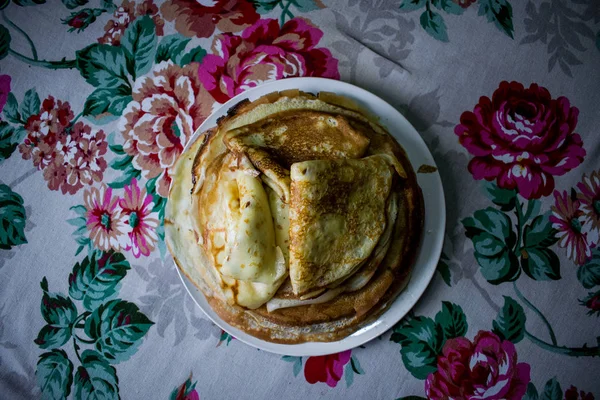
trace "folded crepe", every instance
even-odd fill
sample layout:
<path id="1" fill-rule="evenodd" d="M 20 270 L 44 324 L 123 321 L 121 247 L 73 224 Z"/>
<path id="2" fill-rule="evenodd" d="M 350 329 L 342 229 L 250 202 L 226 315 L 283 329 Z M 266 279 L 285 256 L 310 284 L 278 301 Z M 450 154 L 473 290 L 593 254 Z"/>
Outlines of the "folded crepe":
<path id="1" fill-rule="evenodd" d="M 270 94 L 253 102 L 244 101 L 232 108 L 216 127 L 202 134 L 180 157 L 171 173 L 173 181 L 166 210 L 165 225 L 167 244 L 179 268 L 203 292 L 212 308 L 222 319 L 252 335 L 274 342 L 291 343 L 338 340 L 359 329 L 382 313 L 406 285 L 420 241 L 423 221 L 422 195 L 413 170 L 402 148 L 383 128 L 345 99 L 328 94 L 318 97 L 296 91 Z"/>

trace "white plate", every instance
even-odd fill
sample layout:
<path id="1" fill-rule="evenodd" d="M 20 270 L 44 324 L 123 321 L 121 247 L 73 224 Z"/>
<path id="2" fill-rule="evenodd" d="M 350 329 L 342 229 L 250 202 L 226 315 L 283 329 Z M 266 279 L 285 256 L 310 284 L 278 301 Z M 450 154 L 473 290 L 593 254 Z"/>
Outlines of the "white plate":
<path id="1" fill-rule="evenodd" d="M 203 312 L 217 325 L 240 341 L 260 349 L 279 354 L 295 356 L 315 356 L 341 352 L 361 345 L 387 331 L 413 307 L 428 285 L 435 271 L 442 248 L 446 216 L 443 189 L 439 174 L 435 173 L 417 174 L 418 182 L 423 192 L 425 209 L 424 238 L 408 285 L 384 314 L 379 318 L 348 337 L 334 342 L 311 342 L 291 345 L 272 343 L 259 339 L 233 327 L 223 320 L 212 310 L 201 291 L 184 275 L 176 268 L 188 292 Z M 186 147 L 190 146 L 198 137 L 200 133 L 216 125 L 218 118 L 226 114 L 228 109 L 244 99 L 254 100 L 268 93 L 289 89 L 298 89 L 302 91 L 316 93 L 323 91 L 333 92 L 352 99 L 364 109 L 379 117 L 380 121 L 404 148 L 415 171 L 423 164 L 435 166 L 435 162 L 424 142 L 413 126 L 395 109 L 382 99 L 363 89 L 344 82 L 320 78 L 292 78 L 264 84 L 246 91 L 231 99 L 217 110 L 200 126 Z"/>

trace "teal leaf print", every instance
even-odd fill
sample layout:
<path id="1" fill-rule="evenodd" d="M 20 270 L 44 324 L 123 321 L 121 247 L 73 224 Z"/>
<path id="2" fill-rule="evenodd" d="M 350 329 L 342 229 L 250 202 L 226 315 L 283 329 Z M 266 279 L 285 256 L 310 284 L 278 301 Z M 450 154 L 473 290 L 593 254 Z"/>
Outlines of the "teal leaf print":
<path id="1" fill-rule="evenodd" d="M 515 208 L 517 198 L 517 194 L 516 190 L 505 189 L 498 187 L 496 183 L 492 182 L 484 181 L 484 192 L 489 199 L 495 204 L 500 207 L 504 211 L 509 211 Z"/>
<path id="2" fill-rule="evenodd" d="M 43 399 L 65 399 L 70 393 L 73 380 L 73 365 L 66 353 L 62 350 L 53 350 L 53 351 L 41 354 L 37 364 L 36 375 L 38 385 L 41 390 Z"/>
<path id="3" fill-rule="evenodd" d="M 10 48 L 11 38 L 10 32 L 8 30 L 5 26 L 0 24 L 0 60 L 4 59 L 8 54 Z"/>
<path id="4" fill-rule="evenodd" d="M 553 250 L 545 248 L 535 248 L 526 248 L 522 250 L 521 265 L 526 274 L 533 279 L 538 281 L 551 280 L 557 280 L 561 279 L 560 270 L 560 260 Z"/>
<path id="5" fill-rule="evenodd" d="M 155 57 L 157 40 L 155 32 L 155 24 L 151 17 L 147 15 L 137 19 L 127 28 L 121 41 L 121 46 L 126 50 L 131 62 L 128 65 L 130 74 L 136 79 L 149 71 L 153 63 Z"/>
<path id="6" fill-rule="evenodd" d="M 288 356 L 282 356 L 282 360 L 288 362 L 293 363 L 293 371 L 294 377 L 297 377 L 300 372 L 301 372 L 302 368 L 302 357 Z"/>
<path id="7" fill-rule="evenodd" d="M 44 291 L 40 307 L 42 315 L 47 324 L 43 327 L 34 341 L 39 347 L 43 349 L 60 347 L 68 341 L 71 337 L 72 326 L 77 317 L 77 308 L 70 298 L 60 294 L 48 293 L 48 280 L 44 277 L 41 283 L 42 290 Z"/>
<path id="8" fill-rule="evenodd" d="M 413 318 L 408 318 L 402 321 L 394 327 L 390 340 L 397 343 L 401 344 L 401 353 L 403 362 L 408 371 L 415 377 L 422 380 L 437 369 L 436 364 L 437 356 L 443 345 L 444 339 L 444 334 L 441 327 L 433 319 L 426 317 L 418 316 Z"/>
<path id="9" fill-rule="evenodd" d="M 465 314 L 460 306 L 443 300 L 442 305 L 442 310 L 436 314 L 435 321 L 441 328 L 444 334 L 445 340 L 463 336 L 466 334 L 468 327 Z"/>
<path id="10" fill-rule="evenodd" d="M 119 393 L 118 380 L 115 368 L 110 365 L 101 355 L 92 350 L 85 350 L 81 356 L 82 366 L 78 367 L 74 381 L 74 397 L 78 399 L 120 399 Z"/>
<path id="11" fill-rule="evenodd" d="M 540 394 L 539 400 L 563 400 L 563 394 L 562 389 L 556 378 L 552 378 L 545 384 L 544 391 Z"/>
<path id="12" fill-rule="evenodd" d="M 405 12 L 410 12 L 425 7 L 427 0 L 403 0 L 399 7 L 400 11 Z"/>
<path id="13" fill-rule="evenodd" d="M 123 47 L 101 44 L 93 44 L 85 48 L 76 52 L 76 67 L 84 79 L 91 85 L 95 87 L 110 88 L 117 88 L 122 85 L 131 87 L 127 77 L 127 59 L 126 52 Z"/>
<path id="14" fill-rule="evenodd" d="M 175 34 L 163 37 L 157 49 L 155 57 L 155 62 L 158 63 L 165 61 L 171 60 L 177 63 L 184 51 L 187 45 L 191 39 L 187 38 L 180 34 Z"/>
<path id="15" fill-rule="evenodd" d="M 488 22 L 493 22 L 496 27 L 512 39 L 514 39 L 514 30 L 512 18 L 512 5 L 506 0 L 480 0 L 479 3 L 480 6 L 478 15 L 487 17 Z"/>
<path id="16" fill-rule="evenodd" d="M 525 395 L 522 400 L 538 400 L 539 396 L 537 390 L 531 381 L 527 386 L 527 390 Z"/>
<path id="17" fill-rule="evenodd" d="M 473 217 L 469 217 L 462 220 L 462 223 L 466 230 L 466 236 L 472 240 L 475 250 L 475 257 L 481 268 L 482 274 L 489 283 L 494 284 L 498 284 L 509 281 L 513 281 L 517 279 L 520 273 L 518 260 L 512 249 L 516 241 L 516 236 L 512 228 L 512 223 L 509 217 L 502 212 L 490 207 L 485 209 L 476 211 Z"/>
<path id="18" fill-rule="evenodd" d="M 141 171 L 136 169 L 133 165 L 133 156 L 126 154 L 122 145 L 114 144 L 114 133 L 108 136 L 109 147 L 114 153 L 121 157 L 116 157 L 110 162 L 110 166 L 117 171 L 122 171 L 122 175 L 108 184 L 112 188 L 122 188 L 131 183 L 132 179 L 141 177 Z"/>
<path id="19" fill-rule="evenodd" d="M 504 296 L 504 304 L 493 323 L 493 332 L 498 335 L 501 339 L 510 341 L 517 344 L 524 336 L 525 330 L 525 324 L 526 318 L 522 306 L 513 299 L 507 296 Z"/>
<path id="20" fill-rule="evenodd" d="M 460 15 L 464 12 L 465 8 L 461 7 L 458 3 L 451 0 L 431 0 L 431 4 L 437 8 L 446 12 L 450 14 Z"/>
<path id="21" fill-rule="evenodd" d="M 73 9 L 83 5 L 87 4 L 89 0 L 61 0 L 65 7 L 69 9 Z"/>
<path id="22" fill-rule="evenodd" d="M 70 207 L 70 210 L 75 212 L 78 216 L 76 218 L 68 219 L 67 222 L 77 228 L 75 232 L 72 234 L 79 246 L 75 254 L 77 256 L 83 249 L 88 248 L 88 255 L 91 255 L 94 251 L 93 247 L 92 242 L 88 235 L 87 222 L 87 211 L 86 206 L 80 205 Z"/>
<path id="23" fill-rule="evenodd" d="M 97 89 L 88 96 L 84 105 L 83 116 L 101 117 L 105 114 L 110 114 L 114 116 L 120 116 L 128 104 L 132 101 L 131 90 L 129 86 L 123 85 L 116 88 L 101 88 Z"/>
<path id="24" fill-rule="evenodd" d="M 587 314 L 591 316 L 595 314 L 600 315 L 600 290 L 588 293 L 588 296 L 581 300 L 579 299 L 580 305 L 584 306 L 588 309 Z M 600 337 L 598 337 L 598 343 L 600 346 Z"/>
<path id="25" fill-rule="evenodd" d="M 297 10 L 304 13 L 307 12 L 319 10 L 321 8 L 317 3 L 316 1 L 312 0 L 295 0 L 291 2 L 295 5 L 295 6 Z"/>
<path id="26" fill-rule="evenodd" d="M 446 254 L 444 253 L 443 252 L 437 266 L 437 271 L 440 275 L 447 286 L 451 287 L 452 286 L 452 282 L 451 273 L 448 263 L 448 258 Z"/>
<path id="27" fill-rule="evenodd" d="M 534 280 L 557 280 L 561 278 L 560 273 L 560 261 L 557 255 L 551 250 L 547 248 L 555 243 L 559 240 L 555 236 L 556 232 L 553 228 L 549 219 L 550 211 L 548 213 L 535 217 L 531 223 L 525 227 L 523 234 L 523 248 L 521 251 L 521 265 L 525 273 Z"/>
<path id="28" fill-rule="evenodd" d="M 0 121 L 0 163 L 6 159 L 10 157 L 16 148 L 19 141 L 16 140 L 15 129 L 10 125 L 4 121 Z"/>
<path id="29" fill-rule="evenodd" d="M 577 277 L 580 282 L 584 288 L 589 289 L 595 286 L 600 285 L 600 247 L 595 247 L 592 251 L 592 255 L 591 259 L 581 266 L 579 268 L 577 272 Z"/>
<path id="30" fill-rule="evenodd" d="M 434 38 L 440 41 L 445 42 L 449 41 L 448 37 L 445 23 L 441 15 L 435 12 L 428 9 L 421 14 L 420 19 L 420 23 L 426 32 Z"/>
<path id="31" fill-rule="evenodd" d="M 181 57 L 181 59 L 177 62 L 180 66 L 184 66 L 192 62 L 194 62 L 201 63 L 204 57 L 206 56 L 207 52 L 201 47 L 199 46 L 192 49 L 187 53 Z"/>
<path id="32" fill-rule="evenodd" d="M 85 309 L 92 311 L 106 301 L 115 297 L 118 291 L 120 282 L 125 276 L 130 268 L 129 262 L 125 258 L 123 254 L 111 252 L 102 252 L 98 257 L 95 253 L 90 257 L 86 257 L 82 262 L 75 265 L 72 272 L 69 276 L 69 295 L 74 299 L 82 301 Z"/>
<path id="33" fill-rule="evenodd" d="M 127 360 L 136 352 L 145 335 L 153 324 L 144 314 L 139 311 L 137 305 L 120 299 L 115 299 L 99 307 L 86 319 L 85 326 L 85 332 L 95 343 L 97 349 L 107 360 L 113 364 Z"/>
<path id="34" fill-rule="evenodd" d="M 4 107 L 3 112 L 6 119 L 10 122 L 17 124 L 22 124 L 26 121 L 23 121 L 19 112 L 18 107 L 18 102 L 16 98 L 12 92 L 8 94 L 7 101 Z"/>
<path id="35" fill-rule="evenodd" d="M 26 213 L 23 204 L 23 198 L 17 193 L 12 191 L 9 186 L 0 183 L 0 249 L 9 250 L 14 246 L 23 244 L 27 242 L 24 231 L 26 223 Z"/>
<path id="36" fill-rule="evenodd" d="M 33 6 L 42 4 L 46 3 L 46 0 L 13 0 L 14 3 L 19 6 Z"/>
<path id="37" fill-rule="evenodd" d="M 23 120 L 27 120 L 30 116 L 38 114 L 40 109 L 41 101 L 36 91 L 33 87 L 25 93 L 23 101 L 21 105 L 21 116 Z"/>

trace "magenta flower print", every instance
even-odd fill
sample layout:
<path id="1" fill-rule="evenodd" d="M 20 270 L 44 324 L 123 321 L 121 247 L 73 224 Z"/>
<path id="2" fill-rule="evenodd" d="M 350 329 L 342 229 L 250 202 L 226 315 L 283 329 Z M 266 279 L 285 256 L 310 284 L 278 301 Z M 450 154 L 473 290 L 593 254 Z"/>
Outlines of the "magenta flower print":
<path id="1" fill-rule="evenodd" d="M 133 179 L 130 185 L 124 187 L 125 192 L 123 196 L 119 201 L 126 223 L 130 229 L 128 234 L 130 242 L 126 245 L 125 250 L 131 250 L 135 257 L 148 256 L 155 247 L 158 238 L 156 230 L 159 224 L 157 213 L 152 211 L 154 205 L 152 196 L 147 193 L 145 188 L 140 189 L 137 180 Z"/>
<path id="2" fill-rule="evenodd" d="M 555 203 L 550 218 L 553 228 L 558 231 L 557 236 L 559 239 L 558 245 L 567 250 L 567 256 L 577 264 L 582 265 L 585 261 L 591 257 L 591 246 L 589 242 L 587 233 L 583 231 L 583 226 L 585 222 L 585 216 L 583 212 L 580 208 L 580 201 L 572 199 L 565 190 L 564 192 L 554 191 Z"/>
<path id="3" fill-rule="evenodd" d="M 288 21 L 281 27 L 275 19 L 262 19 L 244 30 L 241 37 L 228 33 L 215 36 L 212 47 L 212 54 L 206 55 L 198 71 L 199 77 L 204 86 L 217 102 L 223 103 L 240 93 L 263 82 L 290 77 L 299 77 L 306 76 L 339 79 L 338 62 L 328 49 L 316 47 L 324 34 L 308 20 L 301 18 L 295 18 Z"/>
<path id="4" fill-rule="evenodd" d="M 96 248 L 105 251 L 113 250 L 118 251 L 127 247 L 128 241 L 128 236 L 131 231 L 130 225 L 126 223 L 125 215 L 119 205 L 119 201 L 118 197 L 113 197 L 112 193 L 112 189 L 103 184 L 100 189 L 93 187 L 84 192 L 84 203 L 87 210 L 86 215 L 86 223 L 88 230 L 90 239 Z"/>
<path id="5" fill-rule="evenodd" d="M 512 342 L 500 339 L 496 334 L 486 331 L 480 331 L 472 342 L 464 336 L 447 340 L 437 361 L 437 371 L 429 375 L 425 383 L 425 391 L 429 399 L 446 399 L 450 398 L 471 400 L 480 399 L 497 400 L 501 399 L 518 400 L 522 398 L 526 391 L 526 387 L 530 380 L 530 366 L 525 363 L 519 363 L 515 347 Z"/>
<path id="6" fill-rule="evenodd" d="M 8 75 L 0 75 L 0 113 L 2 112 L 5 105 L 7 101 L 11 88 L 10 84 L 11 82 L 11 77 Z"/>
<path id="7" fill-rule="evenodd" d="M 499 187 L 507 189 L 516 189 L 525 199 L 534 199 L 550 195 L 554 188 L 554 176 L 561 176 L 580 165 L 586 155 L 581 138 L 575 131 L 578 119 L 578 109 L 571 106 L 569 100 L 564 97 L 553 99 L 547 89 L 534 84 L 526 89 L 521 83 L 504 81 L 493 94 L 492 99 L 482 96 L 472 112 L 468 110 L 461 115 L 460 123 L 454 130 L 460 142 L 474 157 L 469 163 L 468 168 L 475 179 L 496 180 Z"/>

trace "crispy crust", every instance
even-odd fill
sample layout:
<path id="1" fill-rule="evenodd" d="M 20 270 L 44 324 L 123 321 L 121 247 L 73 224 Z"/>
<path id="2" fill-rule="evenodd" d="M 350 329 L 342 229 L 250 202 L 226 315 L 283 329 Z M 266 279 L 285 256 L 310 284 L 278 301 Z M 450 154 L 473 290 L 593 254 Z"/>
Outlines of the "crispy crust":
<path id="1" fill-rule="evenodd" d="M 393 190 L 398 193 L 401 205 L 395 224 L 392 242 L 386 255 L 375 274 L 366 286 L 355 292 L 341 294 L 328 303 L 280 309 L 268 313 L 264 305 L 254 311 L 235 305 L 230 305 L 210 290 L 203 284 L 194 280 L 176 260 L 178 267 L 203 292 L 214 311 L 226 322 L 252 335 L 267 341 L 290 344 L 312 341 L 335 341 L 349 335 L 371 322 L 384 312 L 407 284 L 421 242 L 424 219 L 424 208 L 422 192 L 417 183 L 416 175 L 403 149 L 388 133 L 383 136 L 375 132 L 372 126 L 361 121 L 356 121 L 355 127 L 370 138 L 372 145 L 369 152 L 374 153 L 391 151 L 406 173 L 406 179 L 399 179 L 395 182 Z M 224 130 L 239 116 L 262 104 L 273 102 L 285 94 L 273 93 L 252 102 L 245 100 L 232 107 L 225 116 L 218 119 L 218 130 Z M 201 162 L 216 136 L 217 129 L 213 129 L 204 136 L 200 151 L 197 152 L 192 168 L 194 177 L 201 166 Z M 327 102 L 356 111 L 352 104 L 344 101 L 335 102 L 335 96 L 327 95 Z M 289 96 L 302 96 L 315 99 L 315 95 L 294 91 L 285 93 Z M 193 180 L 194 191 L 198 190 L 195 186 L 200 183 Z M 385 131 L 380 125 L 378 130 Z"/>

